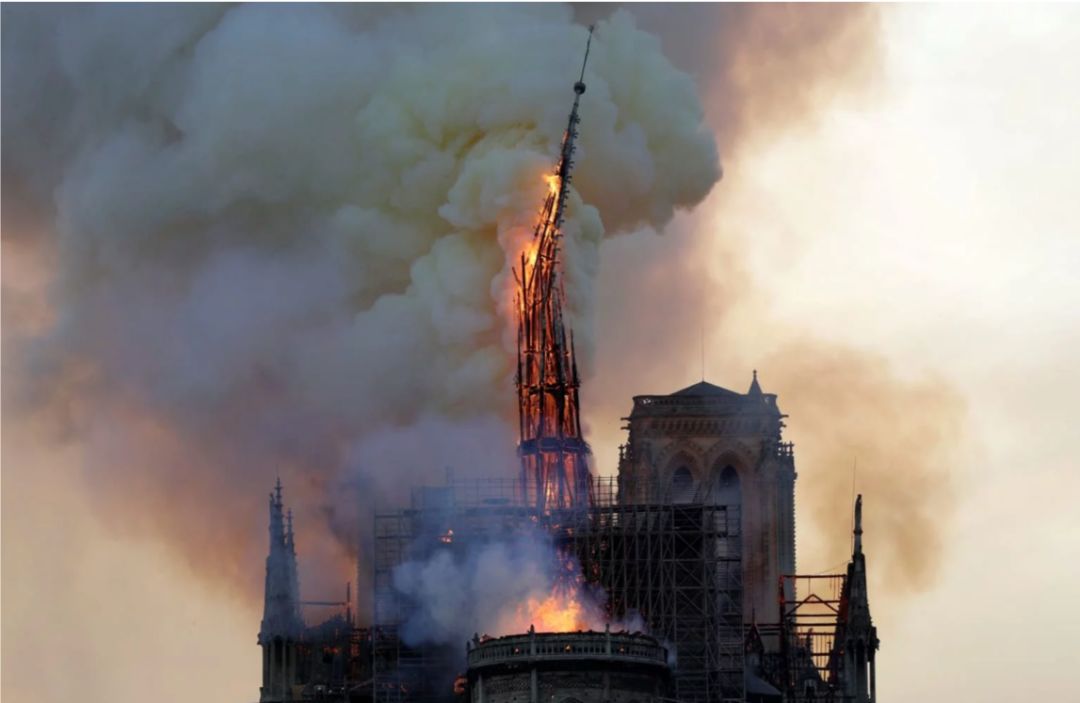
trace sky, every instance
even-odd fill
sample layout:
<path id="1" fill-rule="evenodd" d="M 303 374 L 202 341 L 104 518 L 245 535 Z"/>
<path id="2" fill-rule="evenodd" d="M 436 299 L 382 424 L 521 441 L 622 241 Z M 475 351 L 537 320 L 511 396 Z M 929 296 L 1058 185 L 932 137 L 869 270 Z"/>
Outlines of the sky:
<path id="1" fill-rule="evenodd" d="M 891 5 L 879 11 L 877 62 L 859 89 L 816 96 L 814 118 L 750 132 L 722 157 L 724 178 L 695 210 L 678 215 L 661 241 L 636 235 L 608 240 L 600 247 L 598 358 L 632 335 L 618 308 L 630 250 L 645 239 L 659 270 L 672 270 L 671 290 L 681 290 L 680 276 L 698 276 L 692 287 L 708 299 L 700 309 L 658 317 L 649 336 L 682 340 L 631 393 L 671 392 L 701 378 L 741 390 L 757 367 L 767 392 L 787 385 L 777 349 L 857 350 L 881 360 L 895 377 L 949 389 L 964 411 L 941 428 L 951 461 L 932 473 L 906 474 L 904 464 L 856 468 L 854 486 L 865 493 L 872 606 L 882 642 L 878 680 L 883 700 L 1006 701 L 1079 697 L 1080 619 L 1069 614 L 1080 587 L 1080 485 L 1071 451 L 1080 381 L 1073 350 L 1080 341 L 1080 209 L 1075 194 L 1080 175 L 1080 95 L 1071 85 L 1080 71 L 1080 11 L 1073 7 Z M 116 519 L 88 496 L 78 445 L 47 446 L 9 415 L 3 440 L 3 695 L 15 701 L 51 703 L 76 696 L 93 701 L 208 699 L 233 702 L 255 699 L 260 657 L 255 642 L 260 605 L 196 574 L 207 568 L 165 547 L 148 524 L 116 530 Z M 935 483 L 909 488 L 941 512 L 928 514 L 940 561 L 908 584 L 896 570 L 900 557 L 875 560 L 875 518 L 897 494 L 883 490 L 926 479 Z M 857 419 L 798 399 L 795 387 L 779 397 L 799 459 L 799 502 L 807 505 L 829 468 L 816 464 L 810 428 Z M 598 466 L 611 466 L 619 437 L 616 411 L 629 408 L 626 377 L 614 368 L 597 372 L 595 390 L 621 384 L 621 396 L 594 390 L 602 401 L 589 410 L 589 385 L 582 392 Z M 805 572 L 834 566 L 836 534 L 848 520 L 841 507 L 831 528 L 818 514 L 799 513 L 800 567 Z M 4 267 L 5 285 L 32 289 L 48 271 Z M 719 325 L 706 312 L 730 298 Z M 706 120 L 718 122 L 717 107 L 705 95 Z M 928 424 L 903 425 L 931 431 L 939 416 L 928 409 Z M 681 267 L 688 255 L 702 263 L 698 270 Z M 820 407 L 824 419 L 794 410 Z M 845 461 L 840 474 L 845 487 L 852 478 Z"/>
<path id="2" fill-rule="evenodd" d="M 692 217 L 696 228 L 741 228 L 751 255 L 750 275 L 768 302 L 770 325 L 812 327 L 817 334 L 879 352 L 910 373 L 934 372 L 964 395 L 967 410 L 952 477 L 958 492 L 955 517 L 942 523 L 945 557 L 935 583 L 897 606 L 871 593 L 882 641 L 878 682 L 883 700 L 996 701 L 1080 698 L 1079 618 L 1071 614 L 1070 597 L 1080 590 L 1080 514 L 1074 505 L 1080 484 L 1073 452 L 1080 378 L 1075 355 L 1080 336 L 1080 205 L 1075 190 L 1080 174 L 1079 92 L 1069 85 L 1080 68 L 1080 15 L 1075 7 L 905 5 L 888 7 L 882 17 L 883 68 L 871 97 L 832 105 L 816 124 L 763 140 L 725 164 L 725 180 Z M 866 511 L 890 496 L 869 494 Z M 812 467 L 802 466 L 800 481 L 813 481 Z M 744 383 L 745 370 L 721 379 Z M 692 358 L 682 380 L 694 380 Z M 801 418 L 793 415 L 788 424 L 796 433 Z"/>
<path id="3" fill-rule="evenodd" d="M 1080 139 L 1070 118 L 1080 110 L 1080 93 L 1064 87 L 1080 65 L 1076 49 L 1080 28 L 1076 8 L 906 7 L 890 16 L 885 35 L 892 86 L 884 103 L 867 112 L 837 110 L 813 141 L 779 144 L 765 159 L 768 182 L 785 187 L 784 159 L 811 157 L 829 165 L 820 199 L 792 205 L 791 217 L 819 223 L 814 249 L 788 269 L 775 296 L 785 321 L 810 313 L 810 308 L 842 310 L 843 323 L 832 325 L 831 334 L 869 341 L 906 366 L 931 366 L 962 390 L 968 400 L 969 434 L 958 476 L 962 494 L 940 582 L 907 612 L 891 621 L 897 653 L 883 665 L 882 677 L 892 679 L 886 690 L 918 700 L 999 700 L 1078 696 L 1076 636 L 1080 635 L 1080 619 L 1068 614 L 1067 598 L 1080 589 L 1080 519 L 1071 499 L 1080 487 L 1070 449 L 1080 377 L 1074 361 L 1080 333 L 1080 229 L 1074 184 L 1080 172 Z M 814 273 L 841 253 L 846 253 L 836 286 L 816 286 Z M 841 217 L 822 210 L 824 201 L 845 204 Z"/>

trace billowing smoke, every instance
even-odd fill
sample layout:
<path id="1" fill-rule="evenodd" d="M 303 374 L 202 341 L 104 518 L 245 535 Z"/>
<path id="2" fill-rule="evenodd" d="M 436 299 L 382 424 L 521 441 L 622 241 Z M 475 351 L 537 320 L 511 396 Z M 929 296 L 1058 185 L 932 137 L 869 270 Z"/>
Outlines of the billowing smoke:
<path id="1" fill-rule="evenodd" d="M 552 556 L 541 541 L 525 537 L 509 542 L 497 542 L 478 546 L 462 557 L 446 549 L 439 550 L 426 561 L 407 561 L 394 571 L 394 586 L 403 596 L 418 604 L 402 627 L 402 636 L 409 645 L 424 642 L 445 643 L 462 642 L 476 632 L 499 636 L 510 633 L 499 632 L 498 622 L 530 598 L 546 597 L 554 585 Z"/>
<path id="2" fill-rule="evenodd" d="M 514 470 L 508 269 L 533 221 L 560 141 L 587 34 L 565 6 L 343 7 L 250 6 L 3 8 L 3 167 L 5 268 L 33 265 L 47 272 L 39 286 L 5 301 L 5 407 L 33 419 L 45 442 L 62 439 L 82 445 L 89 490 L 115 528 L 167 539 L 202 573 L 257 593 L 263 547 L 264 492 L 280 473 L 297 516 L 305 593 L 316 598 L 352 576 L 351 559 L 373 503 L 402 500 L 412 482 L 440 477 L 448 466 L 459 474 L 508 475 Z M 588 69 L 578 159 L 566 233 L 566 277 L 572 320 L 586 365 L 593 349 L 592 292 L 601 237 L 643 225 L 661 229 L 679 209 L 700 202 L 718 178 L 718 158 L 693 82 L 664 58 L 658 42 L 619 11 L 598 26 Z"/>
<path id="3" fill-rule="evenodd" d="M 778 322 L 765 292 L 742 267 L 737 246 L 744 222 L 719 216 L 730 238 L 730 246 L 704 247 L 681 225 L 662 237 L 644 231 L 605 244 L 599 284 L 597 326 L 599 366 L 589 390 L 588 418 L 595 446 L 613 447 L 625 437 L 618 421 L 630 408 L 625 378 L 635 379 L 634 394 L 667 393 L 700 380 L 702 340 L 707 351 L 705 374 L 710 381 L 744 392 L 756 367 L 765 392 L 777 393 L 781 410 L 789 415 L 785 435 L 796 444 L 798 567 L 809 574 L 842 567 L 850 553 L 853 492 L 864 493 L 866 538 L 877 593 L 888 596 L 883 605 L 932 585 L 945 555 L 946 538 L 957 503 L 957 479 L 964 459 L 957 450 L 964 442 L 966 406 L 961 392 L 946 379 L 918 368 L 900 368 L 881 353 L 822 337 L 810 319 L 803 327 Z M 643 272 L 629 285 L 622 274 L 629 269 Z M 618 353 L 627 348 L 638 350 L 635 354 Z"/>
<path id="4" fill-rule="evenodd" d="M 858 488 L 867 494 L 867 541 L 890 584 L 904 590 L 927 584 L 940 557 L 939 535 L 951 512 L 948 449 L 962 406 L 946 383 L 898 371 L 873 354 L 817 337 L 811 320 L 801 330 L 777 325 L 741 249 L 757 225 L 726 216 L 748 148 L 815 119 L 823 103 L 865 95 L 877 65 L 876 9 L 863 5 L 634 7 L 631 14 L 606 7 L 253 6 L 3 7 L 4 410 L 51 442 L 76 443 L 101 516 L 118 530 L 165 539 L 199 574 L 257 594 L 264 548 L 264 491 L 280 473 L 297 515 L 305 594 L 316 598 L 353 576 L 351 561 L 374 504 L 406 500 L 408 485 L 446 475 L 507 475 L 514 467 L 508 265 L 536 213 L 557 148 L 584 44 L 584 23 L 600 19 L 589 68 L 567 242 L 569 303 L 588 379 L 582 399 L 600 470 L 610 473 L 620 418 L 634 393 L 667 392 L 695 379 L 703 323 L 712 380 L 738 388 L 756 365 L 768 392 L 777 392 L 798 446 L 801 566 L 825 568 L 844 557 L 853 460 Z M 679 219 L 659 238 L 675 211 L 701 201 L 718 177 L 716 137 L 729 175 L 693 220 Z"/>
<path id="5" fill-rule="evenodd" d="M 870 97 L 881 66 L 880 34 L 881 8 L 871 4 L 783 3 L 683 3 L 675 10 L 667 3 L 644 3 L 632 7 L 640 27 L 660 37 L 665 55 L 677 66 L 693 75 L 706 106 L 706 120 L 718 140 L 726 171 L 757 139 L 769 139 L 793 127 L 813 124 L 827 107 L 837 100 L 857 102 Z M 590 21 L 610 13 L 608 5 L 576 5 L 583 20 Z"/>
<path id="6" fill-rule="evenodd" d="M 931 584 L 938 573 L 957 500 L 958 446 L 963 445 L 965 408 L 960 390 L 936 375 L 916 367 L 902 368 L 875 349 L 871 337 L 861 346 L 832 338 L 820 329 L 836 312 L 827 310 L 797 322 L 782 320 L 775 310 L 778 273 L 767 262 L 752 260 L 763 229 L 778 227 L 772 207 L 792 194 L 763 192 L 750 162 L 765 145 L 811 132 L 823 109 L 835 104 L 857 104 L 872 97 L 883 54 L 878 43 L 879 8 L 868 5 L 686 5 L 677 12 L 646 6 L 636 12 L 642 27 L 657 33 L 673 62 L 694 74 L 724 158 L 725 181 L 691 215 L 678 217 L 661 237 L 647 229 L 604 242 L 597 288 L 597 357 L 600 361 L 583 396 L 593 444 L 607 454 L 601 465 L 614 465 L 614 447 L 625 438 L 618 419 L 630 409 L 630 394 L 667 393 L 700 380 L 702 372 L 712 382 L 744 392 L 756 367 L 766 392 L 778 393 L 781 409 L 790 415 L 785 433 L 796 442 L 798 569 L 811 573 L 840 568 L 849 554 L 853 489 L 864 494 L 866 531 L 875 597 L 878 609 Z M 806 221 L 778 236 L 784 256 L 795 257 L 819 234 L 820 222 Z M 807 191 L 813 193 L 814 163 L 804 163 Z M 820 271 L 824 283 L 843 266 L 839 256 L 834 269 Z"/>
<path id="7" fill-rule="evenodd" d="M 813 571 L 846 560 L 851 548 L 851 505 L 853 492 L 863 493 L 865 504 L 864 524 L 873 562 L 874 576 L 893 595 L 918 591 L 930 584 L 943 556 L 942 538 L 951 516 L 955 498 L 952 477 L 961 458 L 956 448 L 962 436 L 964 405 L 958 392 L 941 378 L 924 375 L 906 378 L 879 356 L 805 338 L 782 346 L 763 357 L 761 364 L 773 374 L 772 386 L 784 400 L 784 409 L 796 418 L 789 435 L 796 443 L 801 468 L 800 507 L 819 531 L 804 556 Z"/>
<path id="8" fill-rule="evenodd" d="M 402 628 L 402 636 L 407 643 L 457 644 L 478 633 L 495 637 L 523 632 L 532 627 L 541 632 L 556 631 L 601 630 L 608 624 L 604 611 L 606 597 L 602 590 L 587 585 L 576 558 L 559 550 L 545 530 L 533 529 L 508 537 L 470 544 L 462 552 L 454 547 L 452 534 L 446 537 L 447 544 L 425 558 L 407 561 L 396 569 L 393 576 L 394 586 L 401 596 L 415 604 Z M 640 616 L 632 615 L 627 622 L 615 622 L 614 629 L 644 630 Z"/>

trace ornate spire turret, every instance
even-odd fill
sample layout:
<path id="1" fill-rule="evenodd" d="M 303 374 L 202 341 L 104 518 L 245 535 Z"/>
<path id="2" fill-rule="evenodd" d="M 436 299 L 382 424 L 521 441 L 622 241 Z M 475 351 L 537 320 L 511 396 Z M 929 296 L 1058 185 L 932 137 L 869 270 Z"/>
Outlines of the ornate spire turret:
<path id="1" fill-rule="evenodd" d="M 264 610 L 258 640 L 263 649 L 263 683 L 260 700 L 266 703 L 291 700 L 291 684 L 296 674 L 294 645 L 304 628 L 300 607 L 298 576 L 291 509 L 285 514 L 280 477 L 269 495 L 269 551 L 267 556 L 264 595 Z"/>
<path id="2" fill-rule="evenodd" d="M 856 500 L 854 510 L 854 522 L 853 533 L 854 537 L 853 546 L 853 561 L 862 555 L 862 510 L 861 493 Z"/>
<path id="3" fill-rule="evenodd" d="M 862 541 L 862 497 L 860 493 L 854 505 L 853 548 L 852 558 L 849 564 L 841 598 L 841 610 L 838 630 L 843 636 L 837 638 L 842 646 L 845 692 L 856 703 L 874 703 L 876 696 L 876 652 L 879 647 L 876 628 L 873 624 L 869 608 L 865 558 Z"/>
<path id="4" fill-rule="evenodd" d="M 514 271 L 517 284 L 518 342 L 517 379 L 520 441 L 518 449 L 522 464 L 522 481 L 527 502 L 542 511 L 559 508 L 588 506 L 591 482 L 588 461 L 590 450 L 582 435 L 578 398 L 579 380 L 572 333 L 568 339 L 563 317 L 564 292 L 560 274 L 559 246 L 576 146 L 579 102 L 586 89 L 584 77 L 593 31 L 590 27 L 581 73 L 573 88 L 575 96 L 562 141 L 560 155 L 554 172 L 548 177 L 549 191 L 533 234 L 533 240 Z"/>
<path id="5" fill-rule="evenodd" d="M 266 574 L 264 596 L 264 614 L 259 638 L 296 634 L 303 626 L 300 611 L 300 601 L 298 589 L 298 574 L 294 541 L 292 510 L 285 512 L 280 478 L 269 498 L 269 551 L 266 561 Z"/>

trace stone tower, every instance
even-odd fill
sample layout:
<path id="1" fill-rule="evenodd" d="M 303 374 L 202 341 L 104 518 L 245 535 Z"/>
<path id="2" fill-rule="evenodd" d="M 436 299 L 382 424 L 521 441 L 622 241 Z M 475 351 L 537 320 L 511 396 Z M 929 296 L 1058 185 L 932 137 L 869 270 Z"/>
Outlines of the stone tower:
<path id="1" fill-rule="evenodd" d="M 862 545 L 862 494 L 857 497 L 855 506 L 853 554 L 849 564 L 842 594 L 837 632 L 839 648 L 843 652 L 842 665 L 845 694 L 856 703 L 873 703 L 876 699 L 876 653 L 880 645 L 870 612 L 867 585 L 866 560 Z"/>
<path id="2" fill-rule="evenodd" d="M 260 698 L 261 703 L 276 703 L 293 699 L 293 687 L 297 679 L 297 646 L 304 628 L 300 607 L 297 564 L 291 510 L 285 514 L 280 478 L 269 498 L 269 552 L 267 557 L 264 599 L 264 613 L 257 641 L 263 649 L 263 674 Z"/>
<path id="3" fill-rule="evenodd" d="M 633 409 L 628 419 L 628 441 L 620 450 L 619 477 L 619 502 L 626 504 L 659 503 L 706 503 L 739 507 L 741 516 L 744 620 L 749 623 L 754 614 L 760 622 L 780 622 L 778 587 L 781 575 L 795 573 L 794 462 L 792 445 L 782 441 L 783 418 L 774 394 L 763 393 L 756 372 L 745 395 L 703 381 L 671 394 L 633 397 Z"/>

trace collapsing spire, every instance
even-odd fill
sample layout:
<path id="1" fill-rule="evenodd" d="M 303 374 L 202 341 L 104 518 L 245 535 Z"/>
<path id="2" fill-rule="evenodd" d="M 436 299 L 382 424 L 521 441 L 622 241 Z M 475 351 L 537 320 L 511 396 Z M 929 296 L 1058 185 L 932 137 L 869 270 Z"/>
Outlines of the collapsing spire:
<path id="1" fill-rule="evenodd" d="M 518 392 L 520 441 L 518 449 L 522 464 L 522 479 L 526 501 L 542 511 L 557 508 L 588 506 L 591 482 L 588 464 L 589 448 L 582 436 L 578 398 L 579 380 L 572 332 L 568 340 L 563 317 L 564 290 L 559 275 L 559 243 L 571 177 L 577 132 L 579 100 L 585 90 L 584 75 L 593 31 L 591 26 L 580 77 L 573 87 L 575 95 L 554 174 L 549 179 L 550 189 L 536 226 L 529 252 L 521 255 L 520 265 L 514 272 L 517 283 L 518 339 L 518 363 L 516 383 Z"/>

